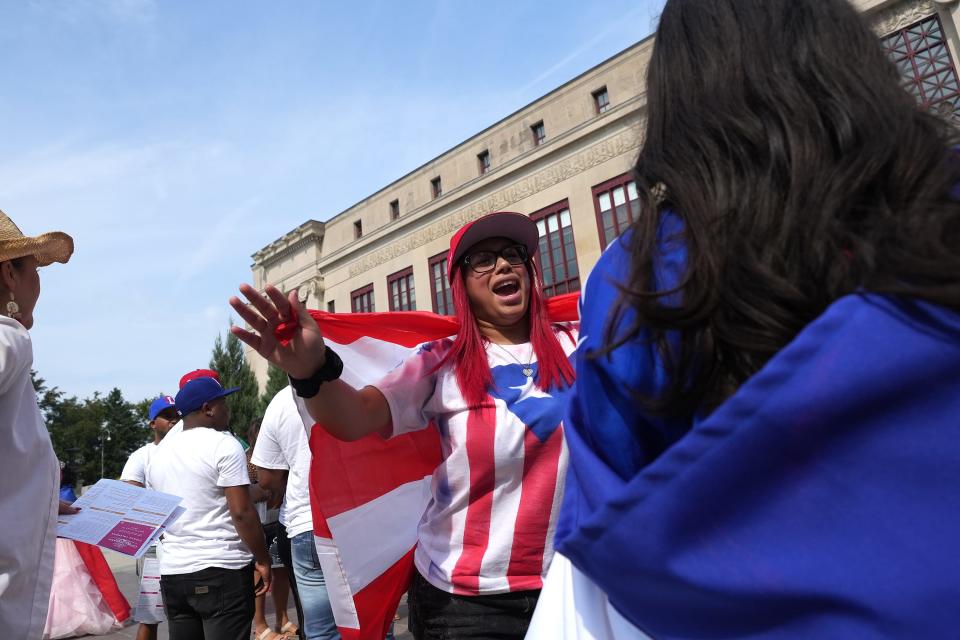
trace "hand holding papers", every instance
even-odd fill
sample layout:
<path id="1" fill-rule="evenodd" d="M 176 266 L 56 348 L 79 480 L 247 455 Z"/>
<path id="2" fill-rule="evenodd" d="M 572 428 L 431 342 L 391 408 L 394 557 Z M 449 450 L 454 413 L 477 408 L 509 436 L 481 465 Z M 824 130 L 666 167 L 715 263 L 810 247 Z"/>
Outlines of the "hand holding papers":
<path id="1" fill-rule="evenodd" d="M 91 487 L 72 505 L 81 509 L 75 515 L 59 515 L 57 536 L 95 545 L 134 557 L 140 557 L 155 539 L 159 537 L 165 527 L 177 519 L 184 511 L 179 505 L 181 497 L 149 490 L 118 481 L 102 479 Z"/>

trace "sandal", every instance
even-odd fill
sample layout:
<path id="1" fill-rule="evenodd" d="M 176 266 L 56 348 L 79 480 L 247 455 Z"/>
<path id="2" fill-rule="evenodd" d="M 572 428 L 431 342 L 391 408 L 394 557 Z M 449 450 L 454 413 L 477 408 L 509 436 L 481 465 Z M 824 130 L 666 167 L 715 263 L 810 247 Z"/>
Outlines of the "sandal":
<path id="1" fill-rule="evenodd" d="M 283 640 L 286 636 L 279 634 L 273 630 L 268 627 L 268 628 L 258 635 L 255 635 L 255 640 Z M 253 634 L 256 634 L 255 630 Z"/>
<path id="2" fill-rule="evenodd" d="M 280 633 L 292 638 L 296 638 L 299 633 L 299 628 L 291 621 L 289 621 L 281 627 L 279 631 Z"/>

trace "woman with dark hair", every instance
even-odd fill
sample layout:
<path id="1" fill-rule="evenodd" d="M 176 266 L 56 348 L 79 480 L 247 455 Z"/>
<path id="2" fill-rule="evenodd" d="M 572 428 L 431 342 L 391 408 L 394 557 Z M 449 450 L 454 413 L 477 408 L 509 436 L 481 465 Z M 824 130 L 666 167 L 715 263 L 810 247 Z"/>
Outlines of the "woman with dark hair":
<path id="1" fill-rule="evenodd" d="M 918 109 L 867 24 L 845 0 L 668 0 L 662 13 L 648 72 L 646 133 L 635 171 L 643 216 L 605 252 L 585 286 L 575 392 L 565 422 L 572 461 L 556 543 L 558 551 L 528 638 L 656 638 L 945 637 L 957 635 L 960 563 L 960 465 L 960 166 L 953 127 Z"/>
<path id="2" fill-rule="evenodd" d="M 248 308 L 234 297 L 230 304 L 260 335 L 235 327 L 234 333 L 266 358 L 287 372 L 313 418 L 338 439 L 353 440 L 375 433 L 390 437 L 426 428 L 439 428 L 443 459 L 433 476 L 431 501 L 421 521 L 414 561 L 417 570 L 409 592 L 410 626 L 415 638 L 451 638 L 518 639 L 524 637 L 552 552 L 552 541 L 567 460 L 561 424 L 564 394 L 575 378 L 568 356 L 575 348 L 575 336 L 569 329 L 551 324 L 547 317 L 540 272 L 532 258 L 540 245 L 536 225 L 525 215 L 504 212 L 491 214 L 466 225 L 453 237 L 448 255 L 449 275 L 460 328 L 455 338 L 429 342 L 377 384 L 358 390 L 339 380 L 342 362 L 325 344 L 315 321 L 297 302 L 295 291 L 286 299 L 273 287 L 267 287 L 267 299 L 245 284 L 241 290 L 257 311 Z M 300 322 L 292 340 L 282 347 L 273 334 L 282 321 Z"/>

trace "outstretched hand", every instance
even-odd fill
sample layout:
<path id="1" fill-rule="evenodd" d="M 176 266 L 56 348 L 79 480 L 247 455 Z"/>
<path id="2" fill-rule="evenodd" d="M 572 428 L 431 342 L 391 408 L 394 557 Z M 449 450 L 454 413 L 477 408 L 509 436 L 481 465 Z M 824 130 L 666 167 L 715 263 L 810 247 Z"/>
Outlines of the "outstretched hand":
<path id="1" fill-rule="evenodd" d="M 249 306 L 235 296 L 230 298 L 230 304 L 237 313 L 254 331 L 250 331 L 238 326 L 231 327 L 231 331 L 241 340 L 270 362 L 295 378 L 310 378 L 325 362 L 325 346 L 322 334 L 315 320 L 300 304 L 295 289 L 286 297 L 272 285 L 267 285 L 263 295 L 248 284 L 241 284 L 240 291 L 249 302 Z M 298 323 L 289 342 L 284 345 L 276 338 L 275 331 L 280 324 L 294 320 Z"/>

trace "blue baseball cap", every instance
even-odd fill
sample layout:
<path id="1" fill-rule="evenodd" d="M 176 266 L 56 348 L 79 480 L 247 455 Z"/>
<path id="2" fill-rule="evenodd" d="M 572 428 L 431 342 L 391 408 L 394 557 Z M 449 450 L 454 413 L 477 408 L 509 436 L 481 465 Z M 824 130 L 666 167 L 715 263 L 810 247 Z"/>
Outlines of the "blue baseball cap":
<path id="1" fill-rule="evenodd" d="M 150 422 L 154 421 L 159 414 L 163 411 L 170 408 L 176 408 L 174 398 L 170 396 L 160 396 L 152 401 L 149 408 L 148 416 Z"/>
<path id="2" fill-rule="evenodd" d="M 201 408 L 203 404 L 232 394 L 240 390 L 240 387 L 236 387 L 225 389 L 217 379 L 210 377 L 200 377 L 187 382 L 179 391 L 175 400 L 176 407 L 181 414 L 185 416 Z"/>

